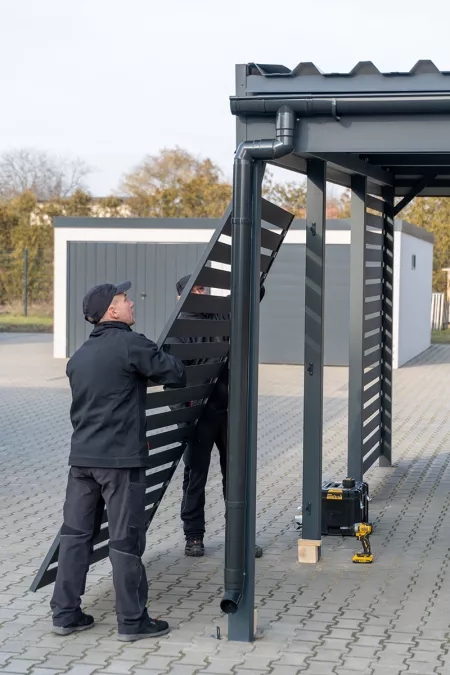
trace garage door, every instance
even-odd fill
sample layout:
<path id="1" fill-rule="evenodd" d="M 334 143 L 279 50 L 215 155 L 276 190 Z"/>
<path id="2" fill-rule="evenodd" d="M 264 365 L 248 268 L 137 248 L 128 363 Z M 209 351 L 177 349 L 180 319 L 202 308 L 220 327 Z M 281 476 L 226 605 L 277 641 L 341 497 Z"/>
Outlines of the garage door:
<path id="1" fill-rule="evenodd" d="M 303 364 L 304 358 L 304 325 L 305 295 L 304 286 L 305 264 L 305 246 L 300 244 L 285 244 L 280 251 L 268 278 L 265 297 L 261 305 L 260 334 L 260 363 Z M 350 245 L 326 245 L 324 349 L 325 365 L 348 365 L 349 321 Z"/>
<path id="2" fill-rule="evenodd" d="M 135 303 L 136 331 L 145 333 L 150 339 L 157 340 L 176 303 L 176 280 L 193 271 L 204 249 L 205 244 L 164 244 L 146 243 L 132 244 L 81 242 L 70 242 L 68 252 L 68 356 L 72 355 L 77 348 L 86 340 L 93 327 L 84 320 L 82 312 L 82 300 L 87 291 L 96 284 L 129 280 L 133 283 L 130 295 Z"/>

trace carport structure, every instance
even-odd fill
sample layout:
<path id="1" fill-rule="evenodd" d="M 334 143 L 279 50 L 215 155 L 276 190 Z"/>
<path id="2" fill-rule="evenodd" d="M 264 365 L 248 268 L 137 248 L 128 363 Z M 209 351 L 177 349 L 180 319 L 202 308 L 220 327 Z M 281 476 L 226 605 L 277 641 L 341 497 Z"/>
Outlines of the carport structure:
<path id="1" fill-rule="evenodd" d="M 229 464 L 246 470 L 245 496 L 227 495 L 229 500 L 245 505 L 240 531 L 231 516 L 227 519 L 224 609 L 230 613 L 229 638 L 250 641 L 254 633 L 254 563 L 252 552 L 254 547 L 256 486 L 257 338 L 258 312 L 257 291 L 261 182 L 266 162 L 307 176 L 307 225 L 305 283 L 305 325 L 302 532 L 298 556 L 311 561 L 320 559 L 323 408 L 323 361 L 326 181 L 351 189 L 351 285 L 348 432 L 348 474 L 357 480 L 378 460 L 381 467 L 392 465 L 392 398 L 393 220 L 415 196 L 448 196 L 450 192 L 450 72 L 442 72 L 430 61 L 419 61 L 410 72 L 382 73 L 370 62 L 359 62 L 349 74 L 323 74 L 313 63 L 300 63 L 294 70 L 278 65 L 245 64 L 236 66 L 236 95 L 231 97 L 231 112 L 237 117 L 237 148 L 234 161 L 233 202 L 232 323 L 230 351 Z M 236 531 L 245 533 L 244 574 L 236 584 Z M 240 372 L 248 372 L 245 391 L 237 378 Z M 242 434 L 233 436 L 233 429 L 240 429 Z"/>
<path id="2" fill-rule="evenodd" d="M 229 364 L 229 399 L 226 536 L 224 592 L 221 608 L 230 615 L 228 639 L 250 641 L 254 638 L 255 559 L 258 381 L 259 293 L 290 227 L 293 215 L 261 198 L 261 186 L 266 162 L 307 176 L 307 225 L 305 282 L 305 339 L 303 462 L 303 529 L 298 551 L 312 561 L 320 558 L 323 409 L 323 365 L 326 181 L 351 188 L 351 302 L 350 325 L 348 475 L 358 480 L 378 460 L 383 467 L 392 465 L 392 337 L 394 217 L 417 195 L 450 196 L 450 73 L 440 72 L 430 61 L 419 61 L 409 73 L 382 74 L 370 63 L 360 63 L 348 74 L 323 74 L 311 63 L 300 64 L 292 71 L 280 65 L 238 65 L 236 69 L 236 95 L 231 98 L 231 110 L 237 120 L 237 148 L 234 162 L 233 201 L 203 254 L 157 344 L 188 363 L 188 386 L 183 390 L 150 391 L 147 398 L 150 460 L 147 475 L 147 526 L 151 523 L 209 397 Z M 59 541 L 58 534 L 31 587 L 34 591 L 52 582 L 56 575 Z M 91 564 L 108 556 L 108 514 L 100 509 L 98 514 Z M 226 292 L 199 297 L 191 292 L 198 283 Z M 171 338 L 215 337 L 218 341 L 176 344 Z M 207 314 L 203 320 L 190 320 L 179 316 L 181 311 Z M 181 409 L 166 409 L 179 403 L 187 405 Z"/>

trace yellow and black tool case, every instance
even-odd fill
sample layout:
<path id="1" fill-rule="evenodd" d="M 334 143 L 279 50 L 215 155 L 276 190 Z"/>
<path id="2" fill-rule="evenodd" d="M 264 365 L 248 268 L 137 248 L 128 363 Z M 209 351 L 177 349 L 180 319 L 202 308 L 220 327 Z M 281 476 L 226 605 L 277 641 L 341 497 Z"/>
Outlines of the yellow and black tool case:
<path id="1" fill-rule="evenodd" d="M 367 482 L 357 482 L 350 478 L 346 478 L 342 482 L 328 481 L 324 482 L 322 486 L 322 535 L 355 535 L 351 529 L 355 523 L 363 522 L 368 522 L 369 514 L 369 488 Z"/>

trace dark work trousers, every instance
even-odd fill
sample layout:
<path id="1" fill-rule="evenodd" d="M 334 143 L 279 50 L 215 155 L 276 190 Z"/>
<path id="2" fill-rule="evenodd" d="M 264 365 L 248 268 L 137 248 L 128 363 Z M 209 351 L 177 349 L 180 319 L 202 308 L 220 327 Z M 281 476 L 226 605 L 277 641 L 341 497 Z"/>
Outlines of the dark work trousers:
<path id="1" fill-rule="evenodd" d="M 183 522 L 184 533 L 186 538 L 203 538 L 205 531 L 205 490 L 209 469 L 212 450 L 215 443 L 218 449 L 222 474 L 223 493 L 225 497 L 226 476 L 227 428 L 227 411 L 207 414 L 199 421 L 196 431 L 187 448 L 184 455 L 184 461 L 185 465 L 183 483 L 183 495 L 181 507 L 181 518 Z"/>
<path id="2" fill-rule="evenodd" d="M 51 602 L 54 626 L 67 626 L 80 617 L 81 597 L 84 593 L 87 573 L 94 540 L 98 533 L 104 503 L 107 509 L 109 533 L 109 554 L 113 571 L 113 582 L 115 587 L 117 620 L 120 633 L 136 633 L 146 619 L 147 613 L 146 607 L 148 592 L 146 573 L 141 558 L 146 544 L 145 503 L 146 480 L 144 468 L 123 469 L 70 467 L 64 510 L 64 522 L 61 530 L 57 577 Z"/>

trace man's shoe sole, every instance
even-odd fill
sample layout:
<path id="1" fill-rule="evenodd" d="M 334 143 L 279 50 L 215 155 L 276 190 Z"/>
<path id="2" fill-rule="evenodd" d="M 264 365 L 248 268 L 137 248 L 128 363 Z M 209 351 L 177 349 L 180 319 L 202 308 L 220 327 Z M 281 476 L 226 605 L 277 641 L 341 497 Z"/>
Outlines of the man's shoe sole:
<path id="1" fill-rule="evenodd" d="M 166 629 L 158 632 L 152 633 L 125 634 L 118 634 L 118 640 L 125 642 L 131 642 L 148 638 L 152 638 L 159 637 L 166 635 L 170 632 L 170 627 Z"/>
<path id="2" fill-rule="evenodd" d="M 204 555 L 204 549 L 196 548 L 189 550 L 185 550 L 185 555 L 189 557 L 203 557 Z"/>
<path id="3" fill-rule="evenodd" d="M 52 628 L 52 632 L 59 635 L 68 635 L 74 632 L 78 632 L 86 630 L 91 628 L 95 625 L 94 621 L 93 623 L 88 625 L 76 627 L 63 627 L 53 626 Z"/>

